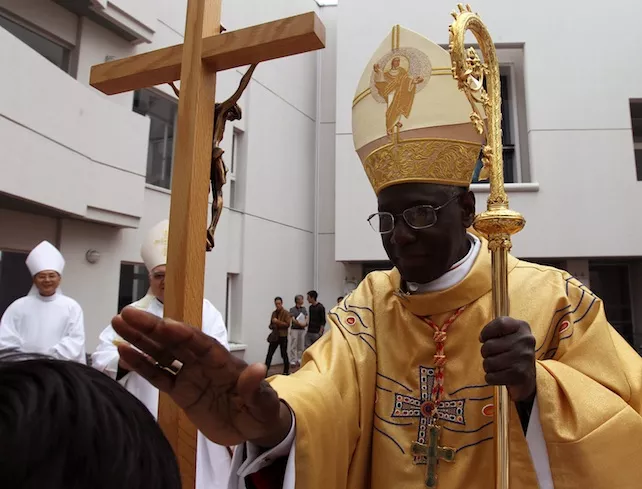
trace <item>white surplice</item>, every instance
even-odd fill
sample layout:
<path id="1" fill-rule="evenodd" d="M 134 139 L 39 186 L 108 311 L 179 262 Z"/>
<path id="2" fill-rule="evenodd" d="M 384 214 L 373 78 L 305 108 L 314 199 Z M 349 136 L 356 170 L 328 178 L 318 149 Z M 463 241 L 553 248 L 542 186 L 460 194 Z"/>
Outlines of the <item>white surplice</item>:
<path id="1" fill-rule="evenodd" d="M 198 431 L 197 446 L 196 489 L 222 489 L 227 488 L 231 464 L 231 459 L 227 448 L 210 442 Z M 114 341 L 123 341 L 109 325 L 100 335 L 100 343 L 92 357 L 92 366 L 115 379 L 117 375 L 119 356 Z M 130 372 L 124 376 L 119 381 L 126 389 L 144 403 L 153 415 L 157 417 L 159 392 L 156 388 L 135 372 Z M 204 299 L 203 312 L 202 331 L 216 340 L 229 350 L 226 328 L 220 312 L 208 301 Z M 163 317 L 163 304 L 152 295 L 148 295 L 131 305 L 159 317 Z"/>
<path id="2" fill-rule="evenodd" d="M 28 295 L 13 302 L 6 310 L 0 321 L 0 350 L 7 349 L 13 349 L 27 353 L 36 353 L 50 356 L 58 359 L 74 361 L 85 364 L 85 335 L 82 309 L 76 301 L 64 295 L 58 290 L 54 295 L 46 297 L 40 295 L 34 287 Z"/>
<path id="3" fill-rule="evenodd" d="M 229 489 L 246 489 L 245 477 L 257 472 L 268 466 L 276 459 L 288 455 L 288 460 L 282 489 L 295 489 L 296 485 L 295 470 L 296 444 L 296 415 L 292 413 L 293 421 L 291 430 L 285 439 L 276 447 L 268 451 L 262 451 L 251 443 L 237 447 L 234 454 L 229 485 Z M 552 479 L 548 454 L 539 417 L 537 398 L 535 398 L 526 436 L 528 446 L 533 459 L 540 489 L 553 489 Z M 421 293 L 445 290 L 464 280 L 470 271 L 480 251 L 481 245 L 480 241 L 476 236 L 468 234 L 471 245 L 469 251 L 466 256 L 452 266 L 450 270 L 434 281 L 427 284 L 419 284 L 411 283 L 407 284 L 411 293 Z"/>

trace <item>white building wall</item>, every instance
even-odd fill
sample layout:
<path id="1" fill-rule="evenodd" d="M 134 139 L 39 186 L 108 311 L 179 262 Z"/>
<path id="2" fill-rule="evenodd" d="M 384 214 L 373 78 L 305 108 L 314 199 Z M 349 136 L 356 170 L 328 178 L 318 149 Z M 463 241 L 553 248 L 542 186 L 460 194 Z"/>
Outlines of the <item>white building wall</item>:
<path id="1" fill-rule="evenodd" d="M 108 57 L 121 58 L 134 54 L 134 47 L 128 42 L 105 28 L 86 18 L 80 18 L 79 23 L 79 42 L 76 53 L 77 59 L 76 80 L 89 88 L 91 66 L 104 63 Z M 122 105 L 126 110 L 131 111 L 133 100 L 133 92 L 108 96 L 90 87 L 90 89 L 100 96 Z"/>
<path id="2" fill-rule="evenodd" d="M 47 240 L 52 243 L 56 243 L 57 237 L 57 220 L 54 218 L 23 213 L 4 209 L 0 209 L 0 249 L 7 251 L 26 251 L 31 249 L 37 245 L 43 240 Z"/>
<path id="3" fill-rule="evenodd" d="M 240 328 L 235 330 L 233 336 L 248 345 L 246 360 L 263 362 L 267 348 L 268 326 L 275 296 L 282 296 L 287 307 L 292 307 L 294 295 L 304 294 L 312 287 L 313 275 L 314 188 L 317 52 L 268 62 L 257 68 L 248 96 L 249 104 L 245 121 L 247 125 L 246 135 L 248 146 L 246 165 L 242 263 L 241 267 L 242 313 Z M 288 0 L 271 1 L 269 9 L 259 0 L 242 3 L 224 2 L 223 23 L 229 30 L 318 9 L 314 0 L 292 2 Z"/>
<path id="4" fill-rule="evenodd" d="M 525 4 L 505 1 L 478 0 L 473 6 L 481 15 L 497 44 L 523 44 L 532 182 L 539 184 L 538 192 L 510 192 L 511 205 L 525 215 L 528 227 L 515 238 L 515 251 L 517 255 L 543 257 L 640 256 L 642 229 L 634 224 L 642 204 L 642 184 L 636 181 L 628 98 L 642 97 L 639 80 L 642 75 L 642 66 L 630 61 L 635 58 L 640 39 L 637 17 L 642 13 L 642 4 L 628 0 L 597 4 L 583 9 L 573 2 L 555 2 L 551 0 Z M 337 105 L 336 260 L 378 260 L 386 258 L 378 239 L 364 221 L 376 208 L 376 200 L 353 149 L 351 130 L 351 104 L 357 82 L 371 55 L 395 23 L 424 34 L 439 44 L 448 44 L 449 13 L 457 3 L 444 0 L 431 1 L 410 0 L 393 7 L 386 0 L 349 0 L 339 5 Z M 486 192 L 478 191 L 479 210 L 485 206 Z M 590 62 L 579 59 L 580 46 L 584 46 Z"/>
<path id="5" fill-rule="evenodd" d="M 143 210 L 144 184 L 146 156 L 146 135 L 150 128 L 147 120 L 108 100 L 72 78 L 5 30 L 0 28 L 0 61 L 13 76 L 4 77 L 0 85 L 0 146 L 4 150 L 0 163 L 0 191 L 19 198 L 33 201 L 72 215 L 119 226 L 136 226 Z M 62 34 L 71 28 L 68 22 L 62 26 L 60 20 L 67 17 L 52 15 L 58 10 L 43 6 L 43 14 L 52 13 L 51 21 L 52 31 Z M 31 23 L 35 24 L 35 6 L 27 12 Z M 40 26 L 46 26 L 46 18 L 40 18 Z"/>
<path id="6" fill-rule="evenodd" d="M 317 264 L 317 280 L 315 286 L 319 294 L 319 299 L 328 309 L 335 304 L 337 297 L 344 294 L 344 284 L 346 280 L 346 265 L 335 260 L 335 167 L 336 147 L 335 143 L 336 121 L 337 55 L 337 25 L 339 9 L 335 7 L 326 7 L 321 10 L 321 18 L 326 27 L 326 48 L 319 53 L 320 61 L 319 90 L 320 118 L 318 128 L 318 199 L 317 204 L 318 232 L 317 243 L 318 249 Z"/>

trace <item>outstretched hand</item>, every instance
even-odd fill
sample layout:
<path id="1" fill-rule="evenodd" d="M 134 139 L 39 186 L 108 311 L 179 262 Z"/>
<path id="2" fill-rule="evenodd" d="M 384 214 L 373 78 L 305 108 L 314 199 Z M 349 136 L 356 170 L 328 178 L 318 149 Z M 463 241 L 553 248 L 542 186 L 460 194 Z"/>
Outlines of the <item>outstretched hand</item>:
<path id="1" fill-rule="evenodd" d="M 229 352 L 218 342 L 197 329 L 170 319 L 163 319 L 129 306 L 112 320 L 113 329 L 124 339 L 139 350 L 123 344 L 118 346 L 121 361 L 162 391 L 167 392 L 202 433 L 213 442 L 223 445 L 236 445 L 249 440 L 261 446 L 270 447 L 277 445 L 289 432 L 292 417 L 288 407 L 280 401 L 278 395 L 265 380 L 266 366 L 259 364 L 249 365 Z M 170 366 L 176 359 L 184 365 L 176 375 L 158 366 Z"/>

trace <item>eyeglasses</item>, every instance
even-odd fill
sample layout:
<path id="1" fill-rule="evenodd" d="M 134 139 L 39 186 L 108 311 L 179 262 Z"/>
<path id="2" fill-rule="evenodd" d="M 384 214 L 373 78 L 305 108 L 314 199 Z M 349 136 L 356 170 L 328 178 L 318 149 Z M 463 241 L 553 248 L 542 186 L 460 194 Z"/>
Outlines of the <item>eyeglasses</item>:
<path id="1" fill-rule="evenodd" d="M 164 280 L 165 278 L 165 273 L 163 272 L 155 272 L 157 273 L 152 273 L 152 278 L 156 280 Z"/>
<path id="2" fill-rule="evenodd" d="M 396 215 L 388 212 L 380 212 L 372 214 L 368 218 L 368 222 L 373 230 L 381 234 L 387 234 L 393 232 L 395 225 L 395 218 L 402 217 L 408 226 L 415 230 L 425 229 L 434 226 L 437 221 L 437 212 L 451 203 L 460 196 L 456 195 L 437 208 L 430 205 L 422 205 L 411 207 Z"/>

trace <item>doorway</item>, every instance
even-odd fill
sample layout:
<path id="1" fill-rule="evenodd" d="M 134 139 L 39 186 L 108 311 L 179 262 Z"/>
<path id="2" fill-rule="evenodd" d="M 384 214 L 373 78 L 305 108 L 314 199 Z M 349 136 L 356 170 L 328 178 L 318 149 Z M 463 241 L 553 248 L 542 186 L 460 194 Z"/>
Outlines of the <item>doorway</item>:
<path id="1" fill-rule="evenodd" d="M 4 251 L 0 250 L 0 317 L 9 306 L 9 305 L 19 298 L 27 295 L 32 285 L 32 278 L 25 263 L 28 253 L 22 252 Z"/>
<path id="2" fill-rule="evenodd" d="M 629 344 L 634 345 L 632 312 L 629 275 L 629 264 L 625 262 L 589 260 L 590 283 L 592 291 L 602 299 L 608 321 Z"/>

